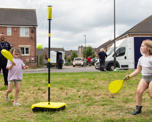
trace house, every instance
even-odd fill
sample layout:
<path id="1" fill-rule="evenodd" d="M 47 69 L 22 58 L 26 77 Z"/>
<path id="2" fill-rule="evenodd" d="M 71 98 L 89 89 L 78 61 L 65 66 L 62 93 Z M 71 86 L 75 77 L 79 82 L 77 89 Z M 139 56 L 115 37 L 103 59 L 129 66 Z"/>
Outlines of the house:
<path id="1" fill-rule="evenodd" d="M 36 10 L 34 9 L 23 9 L 5 8 L 0 8 L 0 33 L 4 33 L 6 36 L 6 40 L 10 43 L 13 48 L 20 48 L 22 56 L 22 58 L 26 64 L 33 66 L 36 66 L 37 62 L 36 53 L 36 37 L 37 21 Z"/>
<path id="2" fill-rule="evenodd" d="M 133 27 L 118 37 L 117 36 L 116 41 L 120 40 L 124 38 L 131 37 L 144 37 L 148 36 L 146 37 L 152 36 L 152 15 L 148 17 L 139 23 L 137 24 Z"/>
<path id="3" fill-rule="evenodd" d="M 118 41 L 125 38 L 130 37 L 152 37 L 152 15 L 148 17 L 134 26 L 130 29 L 116 38 L 115 41 Z M 108 48 L 114 43 L 114 40 L 110 40 L 106 42 L 98 47 L 98 50 L 100 50 L 100 48 L 105 48 L 103 49 Z"/>
<path id="4" fill-rule="evenodd" d="M 96 50 L 97 55 L 102 47 L 106 52 L 112 45 L 113 43 L 113 40 L 110 40 L 104 43 L 98 47 L 97 46 Z"/>

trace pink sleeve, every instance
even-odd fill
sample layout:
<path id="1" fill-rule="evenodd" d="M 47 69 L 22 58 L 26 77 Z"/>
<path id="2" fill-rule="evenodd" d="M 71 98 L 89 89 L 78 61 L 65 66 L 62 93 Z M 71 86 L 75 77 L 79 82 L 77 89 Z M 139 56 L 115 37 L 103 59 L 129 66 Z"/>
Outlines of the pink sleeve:
<path id="1" fill-rule="evenodd" d="M 21 62 L 22 68 L 26 65 L 24 63 L 21 59 Z"/>

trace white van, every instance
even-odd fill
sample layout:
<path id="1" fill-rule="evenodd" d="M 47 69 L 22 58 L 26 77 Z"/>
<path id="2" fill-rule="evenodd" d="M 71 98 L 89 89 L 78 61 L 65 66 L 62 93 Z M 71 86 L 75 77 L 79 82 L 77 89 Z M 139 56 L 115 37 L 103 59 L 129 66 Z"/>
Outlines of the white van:
<path id="1" fill-rule="evenodd" d="M 127 37 L 129 38 L 125 38 L 116 42 L 116 67 L 119 67 L 121 69 L 135 69 L 137 65 L 138 61 L 138 60 L 141 56 L 140 49 L 141 44 L 143 40 L 148 39 L 152 40 L 152 37 Z M 105 62 L 105 68 L 108 70 L 114 70 L 114 46 L 113 44 L 109 50 L 108 49 L 107 55 L 108 55 Z"/>

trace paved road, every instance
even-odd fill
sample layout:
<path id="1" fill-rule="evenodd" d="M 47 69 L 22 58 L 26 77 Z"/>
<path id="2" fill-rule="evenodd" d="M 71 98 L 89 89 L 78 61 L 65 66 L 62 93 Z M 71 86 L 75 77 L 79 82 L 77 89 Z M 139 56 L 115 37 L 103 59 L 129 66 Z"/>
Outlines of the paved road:
<path id="1" fill-rule="evenodd" d="M 64 66 L 63 69 L 61 69 L 51 68 L 51 72 L 99 72 L 99 70 L 96 70 L 94 66 L 81 67 L 77 66 L 77 67 L 68 66 Z M 48 72 L 48 69 L 46 68 L 41 68 L 37 69 L 28 69 L 24 70 L 24 73 L 43 73 Z"/>

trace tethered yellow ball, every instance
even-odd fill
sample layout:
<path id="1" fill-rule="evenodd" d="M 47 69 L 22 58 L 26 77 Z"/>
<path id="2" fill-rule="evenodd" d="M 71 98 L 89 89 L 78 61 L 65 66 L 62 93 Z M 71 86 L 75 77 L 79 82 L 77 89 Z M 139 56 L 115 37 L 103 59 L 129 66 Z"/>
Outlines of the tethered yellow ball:
<path id="1" fill-rule="evenodd" d="M 42 44 L 37 44 L 37 47 L 35 47 L 39 50 L 43 49 L 42 48 Z"/>

